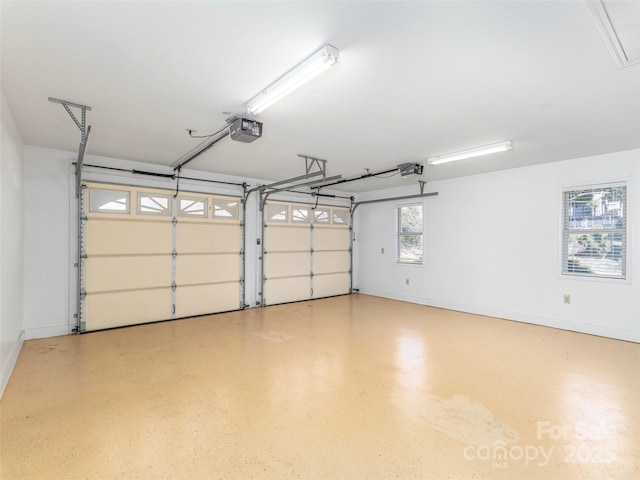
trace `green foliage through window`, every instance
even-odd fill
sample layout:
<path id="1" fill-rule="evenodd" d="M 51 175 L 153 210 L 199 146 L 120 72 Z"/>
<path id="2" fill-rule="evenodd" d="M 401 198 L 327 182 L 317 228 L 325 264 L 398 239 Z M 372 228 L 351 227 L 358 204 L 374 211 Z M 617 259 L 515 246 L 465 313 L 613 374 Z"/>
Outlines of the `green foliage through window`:
<path id="1" fill-rule="evenodd" d="M 564 191 L 563 199 L 563 274 L 616 278 L 626 278 L 626 185 L 603 185 L 592 187 Z"/>
<path id="2" fill-rule="evenodd" d="M 398 229 L 397 236 L 398 240 L 397 253 L 397 261 L 404 263 L 422 263 L 423 257 L 423 209 L 422 205 L 407 205 L 398 207 Z"/>

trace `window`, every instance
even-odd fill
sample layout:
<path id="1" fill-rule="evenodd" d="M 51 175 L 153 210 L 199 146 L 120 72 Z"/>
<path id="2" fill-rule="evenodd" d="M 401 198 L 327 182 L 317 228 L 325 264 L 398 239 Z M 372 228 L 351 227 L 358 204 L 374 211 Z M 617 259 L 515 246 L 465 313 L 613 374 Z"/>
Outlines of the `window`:
<path id="1" fill-rule="evenodd" d="M 284 205 L 274 204 L 270 204 L 266 206 L 265 214 L 266 214 L 266 222 L 288 222 L 288 206 Z"/>
<path id="2" fill-rule="evenodd" d="M 171 207 L 169 195 L 150 194 L 144 193 L 138 193 L 138 213 L 141 214 L 171 216 Z"/>
<path id="3" fill-rule="evenodd" d="M 207 217 L 207 199 L 201 198 L 196 198 L 184 197 L 180 196 L 178 204 L 179 211 L 179 215 L 184 216 Z"/>
<path id="4" fill-rule="evenodd" d="M 330 210 L 325 208 L 317 208 L 313 210 L 314 217 L 313 215 L 314 221 L 314 223 L 321 224 L 326 224 L 330 222 Z"/>
<path id="5" fill-rule="evenodd" d="M 292 207 L 292 223 L 310 223 L 310 209 L 306 207 Z"/>
<path id="6" fill-rule="evenodd" d="M 397 208 L 398 217 L 397 230 L 397 262 L 402 263 L 408 263 L 421 264 L 423 259 L 423 205 L 405 205 Z"/>
<path id="7" fill-rule="evenodd" d="M 563 255 L 562 274 L 569 275 L 626 279 L 626 214 L 626 204 L 627 188 L 625 184 L 606 184 L 597 186 L 577 187 L 563 191 L 563 239 L 562 243 Z"/>
<path id="8" fill-rule="evenodd" d="M 213 214 L 214 218 L 235 219 L 239 218 L 239 200 L 217 199 L 213 199 Z"/>
<path id="9" fill-rule="evenodd" d="M 90 189 L 90 212 L 116 213 L 129 213 L 129 191 Z"/>
<path id="10" fill-rule="evenodd" d="M 347 210 L 333 209 L 333 222 L 331 223 L 338 225 L 348 225 L 349 223 L 350 216 L 350 212 Z"/>

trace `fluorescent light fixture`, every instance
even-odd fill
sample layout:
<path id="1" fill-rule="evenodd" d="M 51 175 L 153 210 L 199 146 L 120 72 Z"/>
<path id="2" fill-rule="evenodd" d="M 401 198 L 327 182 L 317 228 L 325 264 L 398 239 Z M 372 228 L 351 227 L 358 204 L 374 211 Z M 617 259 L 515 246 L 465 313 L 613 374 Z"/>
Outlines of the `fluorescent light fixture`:
<path id="1" fill-rule="evenodd" d="M 326 44 L 311 55 L 279 78 L 246 103 L 248 113 L 255 115 L 261 112 L 282 98 L 321 73 L 337 62 L 338 58 L 338 49 L 332 45 Z"/>
<path id="2" fill-rule="evenodd" d="M 435 165 L 448 162 L 471 158 L 485 155 L 495 153 L 511 150 L 513 147 L 512 140 L 472 148 L 460 151 L 427 158 L 427 162 L 431 165 Z"/>

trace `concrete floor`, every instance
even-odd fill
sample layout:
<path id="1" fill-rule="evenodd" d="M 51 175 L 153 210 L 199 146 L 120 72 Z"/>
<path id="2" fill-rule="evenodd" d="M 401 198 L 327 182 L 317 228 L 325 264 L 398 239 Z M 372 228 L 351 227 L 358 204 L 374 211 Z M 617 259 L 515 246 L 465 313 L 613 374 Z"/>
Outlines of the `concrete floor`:
<path id="1" fill-rule="evenodd" d="M 640 479 L 640 345 L 360 295 L 355 295 L 75 336 L 58 337 L 26 342 L 1 403 L 1 477 L 5 479 L 456 479 Z"/>

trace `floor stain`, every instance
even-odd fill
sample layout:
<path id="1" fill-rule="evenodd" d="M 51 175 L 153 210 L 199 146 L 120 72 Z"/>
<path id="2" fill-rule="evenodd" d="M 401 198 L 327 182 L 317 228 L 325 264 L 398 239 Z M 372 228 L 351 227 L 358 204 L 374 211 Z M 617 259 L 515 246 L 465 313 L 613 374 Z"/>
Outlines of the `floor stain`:
<path id="1" fill-rule="evenodd" d="M 464 395 L 457 394 L 449 399 L 433 396 L 427 401 L 425 415 L 433 428 L 452 438 L 468 445 L 484 445 L 493 444 L 498 441 L 502 441 L 508 444 L 516 442 L 519 438 L 519 434 L 502 421 L 496 418 L 488 408 Z"/>
<path id="2" fill-rule="evenodd" d="M 283 333 L 272 330 L 260 330 L 258 331 L 250 331 L 251 334 L 260 338 L 274 342 L 278 343 L 283 342 L 291 338 L 291 336 Z"/>

